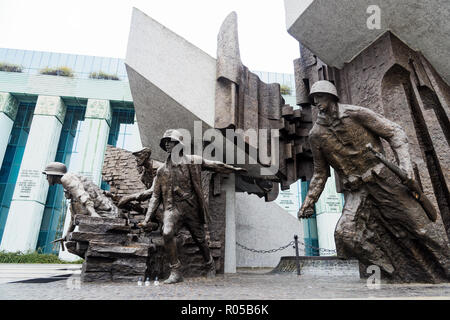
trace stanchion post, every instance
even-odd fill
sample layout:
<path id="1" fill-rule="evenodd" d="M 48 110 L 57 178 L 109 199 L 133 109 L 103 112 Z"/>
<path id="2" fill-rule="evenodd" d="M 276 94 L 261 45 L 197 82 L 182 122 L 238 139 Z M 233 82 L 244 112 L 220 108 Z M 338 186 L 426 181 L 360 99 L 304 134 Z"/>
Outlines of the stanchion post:
<path id="1" fill-rule="evenodd" d="M 297 271 L 297 275 L 300 275 L 300 263 L 299 258 L 298 241 L 298 236 L 296 235 L 294 235 L 295 248 L 296 262 Z"/>

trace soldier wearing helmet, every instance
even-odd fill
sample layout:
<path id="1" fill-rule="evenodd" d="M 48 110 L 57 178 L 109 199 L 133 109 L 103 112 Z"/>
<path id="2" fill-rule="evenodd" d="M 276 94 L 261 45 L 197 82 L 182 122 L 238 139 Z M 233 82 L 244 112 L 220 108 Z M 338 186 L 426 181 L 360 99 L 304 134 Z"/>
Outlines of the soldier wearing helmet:
<path id="1" fill-rule="evenodd" d="M 137 169 L 140 174 L 140 180 L 144 185 L 146 189 L 143 191 L 121 197 L 117 206 L 122 209 L 129 210 L 130 208 L 139 212 L 144 212 L 144 209 L 139 205 L 136 206 L 134 205 L 129 206 L 128 204 L 132 201 L 136 201 L 141 202 L 147 200 L 151 197 L 153 190 L 152 188 L 155 172 L 159 165 L 151 159 L 151 148 L 145 147 L 140 150 L 132 153 L 136 159 Z"/>
<path id="2" fill-rule="evenodd" d="M 315 124 L 308 135 L 314 162 L 314 171 L 307 195 L 298 213 L 298 218 L 307 218 L 313 215 L 315 202 L 319 199 L 329 175 L 329 166 L 334 168 L 344 191 L 345 203 L 342 214 L 335 229 L 335 239 L 338 256 L 342 258 L 357 258 L 365 265 L 379 265 L 383 275 L 393 278 L 412 278 L 411 273 L 421 273 L 425 279 L 435 271 L 429 269 L 429 265 L 439 266 L 444 279 L 449 270 L 448 259 L 449 246 L 442 220 L 433 221 L 429 219 L 423 208 L 402 183 L 398 176 L 376 157 L 371 149 L 383 154 L 381 138 L 388 142 L 398 162 L 398 167 L 404 171 L 410 180 L 415 178 L 408 148 L 407 136 L 400 126 L 367 108 L 339 103 L 339 96 L 333 83 L 324 80 L 314 83 L 310 92 L 310 96 L 319 112 Z M 381 238 L 392 235 L 395 239 L 390 242 L 373 239 L 377 237 Z M 409 264 L 407 270 L 409 274 L 401 274 L 405 261 Z M 420 250 L 410 244 L 413 240 L 421 243 Z M 378 235 L 380 227 L 387 231 Z M 397 248 L 391 247 L 399 244 Z"/>
<path id="3" fill-rule="evenodd" d="M 68 233 L 72 232 L 75 228 L 73 217 L 78 214 L 87 215 L 94 217 L 109 217 L 114 218 L 119 215 L 119 211 L 110 198 L 108 198 L 102 190 L 89 179 L 81 175 L 70 173 L 68 173 L 65 164 L 58 162 L 51 162 L 46 167 L 42 174 L 46 174 L 49 185 L 61 184 L 63 186 L 66 198 L 71 200 L 70 208 L 71 215 L 71 219 L 67 234 L 62 238 L 66 239 Z"/>
<path id="4" fill-rule="evenodd" d="M 141 176 L 140 179 L 147 189 L 151 187 L 153 180 L 153 163 L 150 157 L 151 157 L 151 149 L 146 147 L 138 151 L 131 153 L 135 156 L 137 164 L 137 168 Z"/>
<path id="5" fill-rule="evenodd" d="M 168 153 L 167 160 L 157 171 L 152 188 L 152 195 L 144 222 L 139 225 L 144 227 L 156 218 L 156 212 L 159 206 L 163 206 L 162 229 L 165 250 L 168 257 L 171 273 L 165 283 L 169 284 L 183 281 L 181 270 L 181 263 L 178 258 L 176 242 L 176 235 L 183 224 L 187 227 L 199 249 L 206 263 L 207 276 L 211 277 L 215 275 L 215 264 L 206 240 L 205 226 L 210 220 L 207 203 L 203 193 L 201 178 L 201 169 L 224 173 L 245 170 L 216 161 L 207 160 L 199 156 L 183 154 L 183 137 L 179 131 L 171 129 L 166 131 L 160 142 L 160 147 Z M 180 151 L 180 158 L 174 162 L 175 152 Z"/>

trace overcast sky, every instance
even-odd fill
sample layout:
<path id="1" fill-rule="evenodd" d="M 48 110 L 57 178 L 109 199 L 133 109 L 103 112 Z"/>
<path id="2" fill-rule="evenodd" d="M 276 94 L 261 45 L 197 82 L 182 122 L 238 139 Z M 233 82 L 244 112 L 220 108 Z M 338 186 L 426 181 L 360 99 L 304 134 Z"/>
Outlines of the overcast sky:
<path id="1" fill-rule="evenodd" d="M 283 0 L 72 0 L 0 0 L 0 47 L 69 53 L 125 58 L 127 41 L 131 19 L 132 7 L 136 7 L 203 50 L 216 58 L 216 39 L 221 23 L 231 11 L 237 11 L 241 54 L 242 62 L 252 70 L 293 73 L 293 60 L 299 57 L 298 42 L 287 33 Z"/>

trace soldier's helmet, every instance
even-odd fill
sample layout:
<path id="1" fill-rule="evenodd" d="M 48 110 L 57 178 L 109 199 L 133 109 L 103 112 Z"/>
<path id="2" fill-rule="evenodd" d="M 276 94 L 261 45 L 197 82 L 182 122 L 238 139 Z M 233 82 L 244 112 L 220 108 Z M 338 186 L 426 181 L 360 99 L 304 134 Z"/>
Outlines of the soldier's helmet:
<path id="1" fill-rule="evenodd" d="M 138 165 L 143 165 L 144 161 L 150 158 L 151 154 L 151 149 L 147 147 L 145 147 L 142 149 L 132 153 L 135 156 L 138 163 Z"/>
<path id="2" fill-rule="evenodd" d="M 51 162 L 45 167 L 45 171 L 41 172 L 44 174 L 49 175 L 53 175 L 62 176 L 67 173 L 67 168 L 63 163 L 57 162 Z"/>
<path id="3" fill-rule="evenodd" d="M 138 156 L 146 154 L 151 154 L 152 152 L 150 148 L 145 147 L 140 150 L 136 151 L 132 153 L 134 156 Z"/>
<path id="4" fill-rule="evenodd" d="M 141 149 L 132 153 L 133 155 L 137 157 L 146 156 L 150 156 L 151 154 L 151 149 L 147 147 L 145 147 Z"/>
<path id="5" fill-rule="evenodd" d="M 309 98 L 313 99 L 314 94 L 319 93 L 325 93 L 333 95 L 337 100 L 338 101 L 339 101 L 339 97 L 335 86 L 332 82 L 325 80 L 322 80 L 315 82 L 311 88 Z"/>
<path id="6" fill-rule="evenodd" d="M 173 141 L 177 141 L 179 143 L 183 144 L 183 137 L 181 133 L 177 130 L 173 129 L 168 129 L 170 130 L 166 130 L 163 136 L 160 141 L 160 147 L 165 151 L 167 151 L 165 146 L 165 142 L 168 138 L 169 139 Z"/>

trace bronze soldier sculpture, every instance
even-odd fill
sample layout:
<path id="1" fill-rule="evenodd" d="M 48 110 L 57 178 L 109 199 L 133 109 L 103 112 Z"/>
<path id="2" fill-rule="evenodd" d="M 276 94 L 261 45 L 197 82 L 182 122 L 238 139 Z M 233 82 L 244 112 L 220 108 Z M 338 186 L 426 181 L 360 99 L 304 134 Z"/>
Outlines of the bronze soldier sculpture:
<path id="1" fill-rule="evenodd" d="M 142 182 L 146 187 L 146 189 L 148 189 L 152 186 L 153 178 L 153 164 L 151 158 L 151 152 L 150 148 L 144 147 L 144 148 L 138 151 L 131 153 L 136 157 L 137 167 L 137 168 L 140 174 L 140 179 Z"/>
<path id="2" fill-rule="evenodd" d="M 314 172 L 306 198 L 298 214 L 298 218 L 309 218 L 313 213 L 314 205 L 324 188 L 329 172 L 329 166 L 333 167 L 343 186 L 345 203 L 342 215 L 336 226 L 335 239 L 338 256 L 342 258 L 357 258 L 362 266 L 376 265 L 380 267 L 383 279 L 405 282 L 441 282 L 449 279 L 449 242 L 440 216 L 436 218 L 434 208 L 426 205 L 427 201 L 420 201 L 404 181 L 415 182 L 408 147 L 407 136 L 401 127 L 382 116 L 366 108 L 350 105 L 341 104 L 335 86 L 329 81 L 318 81 L 311 87 L 311 97 L 319 111 L 317 119 L 310 133 L 309 139 L 314 161 Z M 403 172 L 404 176 L 400 177 L 396 173 L 380 160 L 380 154 L 384 153 L 380 137 L 388 142 L 398 160 L 397 172 Z"/>
<path id="3" fill-rule="evenodd" d="M 84 176 L 67 172 L 67 168 L 63 163 L 57 162 L 52 162 L 47 165 L 43 174 L 45 174 L 50 185 L 60 184 L 63 186 L 66 198 L 71 200 L 70 208 L 71 216 L 70 224 L 66 235 L 62 237 L 66 242 L 67 234 L 75 230 L 74 219 L 75 215 L 81 214 L 93 217 L 106 217 L 115 218 L 120 215 L 120 211 L 114 204 L 110 198 L 105 195 L 105 191 L 100 189 L 94 182 Z"/>
<path id="4" fill-rule="evenodd" d="M 163 226 L 162 230 L 165 251 L 168 256 L 170 269 L 170 277 L 163 283 L 170 284 L 183 281 L 181 270 L 181 263 L 178 259 L 176 241 L 176 235 L 183 224 L 187 227 L 199 249 L 206 263 L 207 276 L 211 277 L 215 275 L 215 264 L 206 240 L 206 234 L 204 225 L 210 221 L 207 205 L 202 191 L 201 174 L 202 169 L 225 173 L 237 172 L 245 170 L 216 161 L 211 161 L 195 155 L 181 155 L 180 164 L 172 161 L 172 150 L 178 143 L 183 144 L 180 132 L 176 130 L 167 130 L 160 142 L 160 147 L 168 153 L 168 157 L 164 164 L 158 169 L 152 188 L 138 196 L 133 198 L 141 201 L 152 195 L 145 219 L 139 226 L 146 227 L 151 221 L 155 221 L 157 209 L 161 203 L 163 207 Z M 127 198 L 120 202 L 119 206 L 133 199 Z"/>

